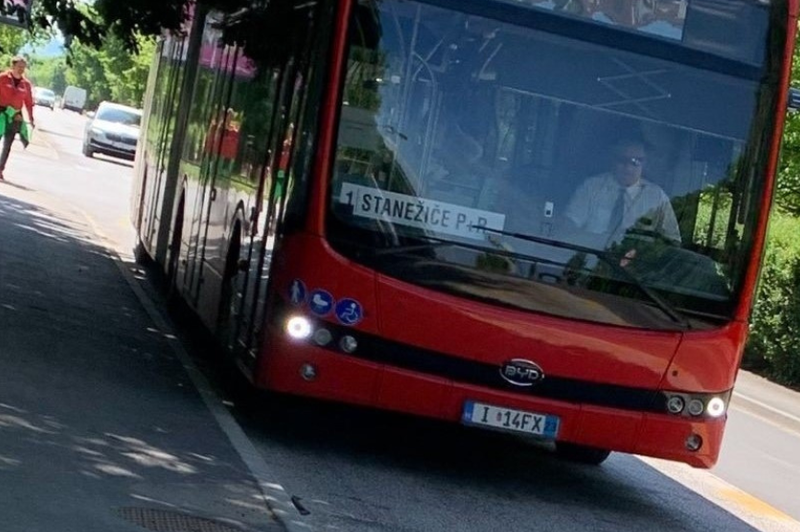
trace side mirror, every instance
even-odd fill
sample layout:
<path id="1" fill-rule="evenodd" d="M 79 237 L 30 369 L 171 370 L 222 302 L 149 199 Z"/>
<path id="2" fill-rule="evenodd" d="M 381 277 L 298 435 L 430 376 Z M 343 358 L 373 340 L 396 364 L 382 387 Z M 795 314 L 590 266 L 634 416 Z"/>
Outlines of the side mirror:
<path id="1" fill-rule="evenodd" d="M 95 113 L 90 111 L 86 113 L 86 116 L 91 119 L 92 118 L 94 118 L 95 114 Z"/>
<path id="2" fill-rule="evenodd" d="M 796 88 L 790 88 L 788 98 L 788 109 L 794 111 L 800 110 L 800 89 Z"/>

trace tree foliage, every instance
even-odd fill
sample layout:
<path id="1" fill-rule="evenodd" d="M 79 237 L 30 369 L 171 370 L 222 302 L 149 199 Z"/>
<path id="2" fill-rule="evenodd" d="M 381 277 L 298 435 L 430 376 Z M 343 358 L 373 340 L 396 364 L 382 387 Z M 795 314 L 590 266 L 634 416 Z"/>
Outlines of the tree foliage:
<path id="1" fill-rule="evenodd" d="M 164 31 L 180 31 L 190 15 L 193 5 L 198 4 L 232 14 L 252 2 L 245 0 L 143 0 L 95 0 L 89 3 L 83 0 L 36 0 L 30 22 L 31 31 L 59 32 L 65 36 L 67 47 L 71 47 L 74 40 L 99 50 L 108 38 L 115 38 L 126 51 L 137 52 L 141 43 L 140 36 L 157 36 Z M 0 14 L 16 16 L 18 9 L 5 0 L 0 0 Z"/>
<path id="2" fill-rule="evenodd" d="M 5 25 L 0 25 L 0 70 L 4 70 L 10 64 L 10 60 L 23 45 L 27 43 L 30 37 L 27 33 L 17 28 Z"/>
<path id="3" fill-rule="evenodd" d="M 138 107 L 142 105 L 149 68 L 155 48 L 155 41 L 151 38 L 138 38 L 136 44 L 137 54 L 132 54 L 127 51 L 126 46 L 119 38 L 112 36 L 98 49 L 82 44 L 73 47 L 70 64 L 66 75 L 67 83 L 88 89 L 88 97 L 87 106 L 94 107 L 102 100 L 109 100 Z"/>
<path id="4" fill-rule="evenodd" d="M 800 357 L 796 348 L 800 335 L 800 253 L 800 234 L 796 229 L 799 219 L 785 214 L 774 213 L 771 222 L 767 248 L 764 258 L 757 300 L 752 313 L 750 335 L 746 352 L 745 363 L 746 367 L 765 373 L 778 382 L 789 385 L 800 386 Z"/>
<path id="5" fill-rule="evenodd" d="M 35 84 L 48 87 L 61 94 L 68 84 L 86 88 L 88 94 L 87 107 L 92 108 L 101 101 L 108 100 L 137 107 L 142 105 L 149 70 L 155 48 L 155 41 L 151 38 L 139 37 L 137 41 L 138 54 L 132 54 L 127 51 L 125 45 L 117 37 L 111 37 L 98 49 L 78 43 L 73 45 L 69 62 L 63 57 L 40 59 L 33 57 L 31 61 L 29 75 Z"/>
<path id="6" fill-rule="evenodd" d="M 34 85 L 50 88 L 58 94 L 62 94 L 68 84 L 66 79 L 68 66 L 64 57 L 51 57 L 45 58 L 31 57 L 29 61 L 29 69 L 27 75 Z"/>
<path id="7" fill-rule="evenodd" d="M 790 111 L 786 119 L 775 200 L 778 209 L 796 216 L 800 216 L 800 112 Z M 794 51 L 791 81 L 793 87 L 800 88 L 800 45 Z"/>

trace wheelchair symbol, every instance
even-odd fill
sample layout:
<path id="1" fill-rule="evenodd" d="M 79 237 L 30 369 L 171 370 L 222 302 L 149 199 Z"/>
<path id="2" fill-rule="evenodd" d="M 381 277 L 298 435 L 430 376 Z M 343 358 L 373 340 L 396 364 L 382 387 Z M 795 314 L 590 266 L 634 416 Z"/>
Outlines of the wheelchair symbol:
<path id="1" fill-rule="evenodd" d="M 336 315 L 338 319 L 342 324 L 350 326 L 356 325 L 358 323 L 363 319 L 363 310 L 360 303 L 352 299 L 343 299 L 336 304 Z"/>

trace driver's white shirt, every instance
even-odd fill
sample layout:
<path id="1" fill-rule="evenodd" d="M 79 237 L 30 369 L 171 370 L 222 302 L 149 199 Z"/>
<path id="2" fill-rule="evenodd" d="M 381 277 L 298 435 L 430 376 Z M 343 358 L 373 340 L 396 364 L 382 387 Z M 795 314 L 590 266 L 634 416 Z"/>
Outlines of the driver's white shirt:
<path id="1" fill-rule="evenodd" d="M 609 227 L 614 207 L 622 187 L 613 175 L 607 172 L 587 179 L 572 196 L 566 210 L 566 215 L 578 228 L 592 233 L 603 234 L 613 233 L 612 239 L 620 236 L 629 228 L 635 225 L 644 229 L 653 231 L 677 243 L 681 242 L 679 227 L 673 210 L 669 198 L 659 186 L 643 179 L 625 189 L 625 207 L 622 224 L 619 228 Z"/>

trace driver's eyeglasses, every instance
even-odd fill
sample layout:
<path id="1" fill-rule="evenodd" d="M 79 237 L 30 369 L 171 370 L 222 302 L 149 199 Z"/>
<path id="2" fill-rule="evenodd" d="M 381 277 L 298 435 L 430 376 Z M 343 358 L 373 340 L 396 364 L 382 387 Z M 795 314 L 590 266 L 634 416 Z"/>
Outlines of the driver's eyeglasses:
<path id="1" fill-rule="evenodd" d="M 643 157 L 635 157 L 618 156 L 615 160 L 616 164 L 620 165 L 640 167 L 644 164 L 645 158 Z"/>

